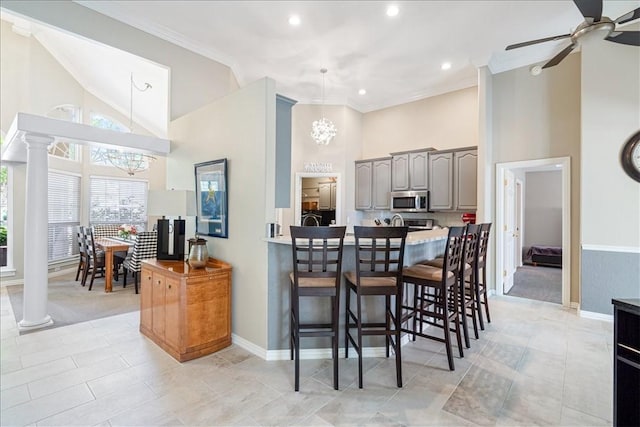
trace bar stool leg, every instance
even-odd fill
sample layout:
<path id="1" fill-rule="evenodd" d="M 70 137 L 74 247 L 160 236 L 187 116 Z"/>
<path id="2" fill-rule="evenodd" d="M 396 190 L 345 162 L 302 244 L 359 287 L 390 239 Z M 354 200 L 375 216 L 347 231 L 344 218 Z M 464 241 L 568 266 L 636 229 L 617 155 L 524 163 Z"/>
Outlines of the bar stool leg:
<path id="1" fill-rule="evenodd" d="M 388 332 L 390 329 L 391 320 L 390 303 L 390 296 L 386 294 L 385 299 L 385 327 Z M 388 333 L 386 336 L 385 334 L 386 354 L 387 359 L 390 355 L 390 336 Z"/>
<path id="2" fill-rule="evenodd" d="M 402 374 L 401 351 L 401 324 L 402 302 L 402 286 L 400 286 L 399 294 L 395 296 L 396 302 L 395 325 L 395 344 L 396 362 L 397 384 L 398 387 L 402 387 Z"/>
<path id="3" fill-rule="evenodd" d="M 363 373 L 362 350 L 362 322 L 361 299 L 361 295 L 357 292 L 357 302 L 357 330 L 358 362 L 358 369 L 359 381 L 358 379 L 359 388 L 362 389 L 363 387 Z"/>

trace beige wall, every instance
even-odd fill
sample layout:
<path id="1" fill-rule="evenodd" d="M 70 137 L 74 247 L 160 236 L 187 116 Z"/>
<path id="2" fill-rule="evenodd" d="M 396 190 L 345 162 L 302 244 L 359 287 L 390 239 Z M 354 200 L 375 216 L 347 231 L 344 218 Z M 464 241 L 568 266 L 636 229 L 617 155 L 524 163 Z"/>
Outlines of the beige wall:
<path id="1" fill-rule="evenodd" d="M 2 59 L 0 63 L 1 98 L 0 115 L 0 125 L 3 132 L 7 132 L 17 112 L 45 115 L 53 108 L 62 104 L 73 104 L 82 108 L 84 124 L 89 124 L 89 112 L 92 111 L 107 115 L 127 125 L 128 119 L 83 89 L 49 53 L 40 44 L 35 38 L 19 36 L 11 31 L 11 25 L 5 21 L 0 21 L 0 51 Z M 26 175 L 26 164 L 11 166 L 13 170 L 12 177 L 13 191 L 12 196 L 13 238 L 13 264 L 17 274 L 9 280 L 22 280 L 24 273 L 24 214 Z M 113 167 L 90 165 L 87 145 L 81 149 L 81 161 L 75 162 L 49 156 L 49 168 L 81 174 L 81 224 L 89 224 L 89 180 L 91 176 L 110 176 L 128 179 L 128 174 Z M 135 175 L 133 178 L 147 181 L 150 189 L 165 189 L 165 158 L 159 156 L 149 170 Z M 150 133 L 136 124 L 136 133 L 150 135 Z"/>
<path id="2" fill-rule="evenodd" d="M 167 159 L 167 188 L 184 189 L 194 189 L 194 164 L 224 158 L 228 159 L 228 195 L 229 233 L 227 239 L 202 236 L 208 240 L 207 244 L 210 256 L 229 262 L 233 267 L 232 282 L 232 333 L 263 348 L 267 349 L 267 243 L 263 241 L 267 219 L 273 213 L 273 190 L 265 178 L 273 173 L 273 162 L 267 162 L 275 150 L 275 120 L 269 120 L 275 113 L 275 82 L 269 79 L 263 79 L 249 85 L 217 101 L 205 106 L 170 123 L 169 132 L 172 143 L 171 153 Z"/>
<path id="3" fill-rule="evenodd" d="M 316 105 L 296 104 L 292 110 L 292 116 L 291 203 L 291 209 L 283 209 L 283 228 L 285 232 L 294 222 L 295 176 L 296 172 L 304 172 L 304 162 L 323 162 L 332 164 L 332 172 L 341 173 L 341 194 L 342 218 L 336 218 L 337 224 L 345 224 L 347 215 L 355 216 L 354 207 L 354 178 L 355 174 L 354 161 L 361 157 L 362 114 L 346 106 L 324 106 L 324 116 L 333 122 L 337 129 L 337 135 L 329 145 L 317 145 L 310 136 L 312 122 L 321 118 L 321 107 Z"/>
<path id="4" fill-rule="evenodd" d="M 492 147 L 492 188 L 495 188 L 495 163 L 569 156 L 571 160 L 571 293 L 570 302 L 577 302 L 579 298 L 580 192 L 580 54 L 571 54 L 558 66 L 546 70 L 538 76 L 532 76 L 527 66 L 493 76 Z M 495 190 L 491 199 L 491 205 L 495 207 Z M 491 245 L 493 256 L 495 256 L 495 245 Z"/>
<path id="5" fill-rule="evenodd" d="M 373 158 L 387 156 L 392 152 L 396 152 L 431 147 L 438 149 L 446 149 L 478 145 L 478 92 L 477 87 L 472 87 L 364 114 L 362 121 L 363 125 L 362 129 L 363 147 L 362 158 Z"/>
<path id="6" fill-rule="evenodd" d="M 229 93 L 237 88 L 237 82 L 230 68 L 217 62 L 154 36 L 68 0 L 48 1 L 44 0 L 15 1 L 3 0 L 2 7 L 82 36 L 131 53 L 171 68 L 170 107 L 171 120 L 179 117 Z"/>
<path id="7" fill-rule="evenodd" d="M 582 176 L 583 197 L 581 205 L 582 217 L 582 245 L 602 245 L 640 248 L 640 184 L 626 175 L 620 165 L 620 152 L 625 141 L 634 133 L 640 130 L 640 49 L 614 43 L 591 43 L 583 46 L 582 86 L 582 168 L 585 172 Z"/>

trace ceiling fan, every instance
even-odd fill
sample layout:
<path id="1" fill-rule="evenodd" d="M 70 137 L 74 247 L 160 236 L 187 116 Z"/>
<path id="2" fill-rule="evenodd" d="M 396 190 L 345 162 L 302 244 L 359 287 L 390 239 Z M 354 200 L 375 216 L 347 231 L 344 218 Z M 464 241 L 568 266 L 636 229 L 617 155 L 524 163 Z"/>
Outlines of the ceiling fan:
<path id="1" fill-rule="evenodd" d="M 614 20 L 602 15 L 603 0 L 572 0 L 576 5 L 585 19 L 572 33 L 554 36 L 510 45 L 506 47 L 506 51 L 543 42 L 560 40 L 566 38 L 570 38 L 571 44 L 557 54 L 542 67 L 542 69 L 548 68 L 558 64 L 578 46 L 579 39 L 588 33 L 596 31 L 604 35 L 604 39 L 612 42 L 629 45 L 640 46 L 640 31 L 622 31 L 616 30 L 616 25 L 626 23 L 640 18 L 640 7 L 623 15 Z"/>

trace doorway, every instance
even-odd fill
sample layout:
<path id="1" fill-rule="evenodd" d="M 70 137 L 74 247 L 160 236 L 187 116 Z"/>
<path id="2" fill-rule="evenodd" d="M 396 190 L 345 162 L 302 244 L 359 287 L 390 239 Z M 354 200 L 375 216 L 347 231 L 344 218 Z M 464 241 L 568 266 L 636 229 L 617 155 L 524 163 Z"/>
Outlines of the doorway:
<path id="1" fill-rule="evenodd" d="M 570 158 L 565 157 L 536 160 L 504 163 L 496 164 L 496 293 L 512 295 L 555 302 L 567 307 L 570 305 L 570 242 L 571 224 L 570 203 L 571 199 L 570 184 Z M 529 173 L 532 188 L 536 174 L 547 176 L 560 176 L 555 185 L 544 188 L 541 200 L 552 200 L 552 190 L 556 190 L 558 206 L 551 208 L 546 203 L 528 199 L 526 177 Z M 536 228 L 527 222 L 527 218 L 532 218 L 545 225 Z M 531 260 L 531 252 L 544 254 Z M 558 239 L 553 242 L 547 239 Z M 551 224 L 558 224 L 555 228 Z"/>
<path id="2" fill-rule="evenodd" d="M 341 211 L 341 187 L 342 183 L 340 173 L 296 173 L 295 178 L 294 213 L 293 224 L 298 226 L 301 225 L 329 225 L 333 223 L 340 224 L 342 212 Z"/>

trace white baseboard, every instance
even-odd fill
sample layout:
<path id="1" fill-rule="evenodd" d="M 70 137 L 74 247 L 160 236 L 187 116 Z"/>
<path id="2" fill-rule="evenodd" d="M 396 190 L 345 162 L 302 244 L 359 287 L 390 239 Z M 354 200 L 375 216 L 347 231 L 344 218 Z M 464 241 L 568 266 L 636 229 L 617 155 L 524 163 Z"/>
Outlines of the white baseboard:
<path id="1" fill-rule="evenodd" d="M 613 315 L 604 314 L 595 312 L 591 312 L 582 310 L 578 310 L 578 313 L 580 317 L 598 320 L 601 320 L 611 322 L 614 320 Z"/>
<path id="2" fill-rule="evenodd" d="M 232 342 L 242 348 L 263 359 L 268 361 L 283 360 L 290 360 L 290 349 L 276 350 L 266 350 L 232 333 Z M 332 348 L 315 348 L 313 349 L 301 349 L 300 354 L 301 359 L 332 359 Z M 363 350 L 363 357 L 367 358 L 372 357 L 385 357 L 386 351 L 384 347 L 365 347 Z M 409 341 L 409 337 L 405 334 L 402 338 L 401 345 L 406 345 Z M 338 348 L 339 358 L 344 358 L 345 352 L 345 348 Z M 350 348 L 350 355 L 356 356 L 357 354 L 353 348 Z"/>
<path id="3" fill-rule="evenodd" d="M 74 267 L 62 269 L 53 272 L 49 272 L 47 277 L 52 278 L 62 276 L 77 271 L 75 265 Z M 2 279 L 0 282 L 0 287 L 10 286 L 17 285 L 24 285 L 24 278 L 20 278 L 16 279 L 8 280 Z"/>

